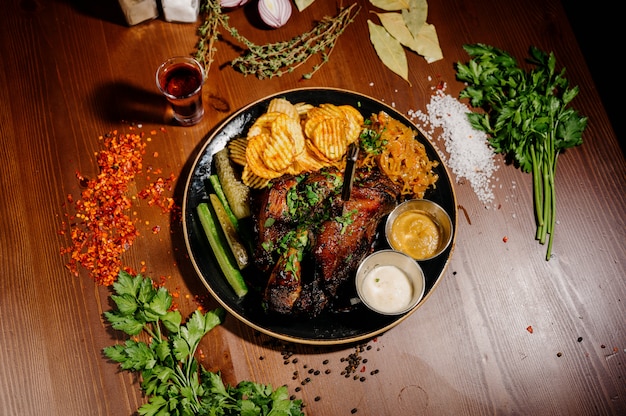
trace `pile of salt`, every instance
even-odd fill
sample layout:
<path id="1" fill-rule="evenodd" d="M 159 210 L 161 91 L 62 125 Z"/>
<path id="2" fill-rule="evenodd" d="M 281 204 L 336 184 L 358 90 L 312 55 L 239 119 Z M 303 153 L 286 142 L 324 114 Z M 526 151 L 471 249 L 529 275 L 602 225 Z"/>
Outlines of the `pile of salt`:
<path id="1" fill-rule="evenodd" d="M 165 20 L 169 22 L 178 22 L 189 23 L 196 22 L 199 12 L 200 0 L 161 0 Z"/>

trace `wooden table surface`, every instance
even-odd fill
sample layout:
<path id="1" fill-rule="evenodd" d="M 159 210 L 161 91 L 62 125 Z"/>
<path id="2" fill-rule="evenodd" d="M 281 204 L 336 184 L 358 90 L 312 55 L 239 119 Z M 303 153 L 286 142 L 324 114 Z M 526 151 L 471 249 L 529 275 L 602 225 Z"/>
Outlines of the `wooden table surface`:
<path id="1" fill-rule="evenodd" d="M 468 60 L 462 44 L 480 42 L 497 46 L 524 60 L 530 45 L 555 53 L 571 84 L 581 87 L 572 107 L 589 117 L 583 145 L 560 155 L 557 176 L 557 224 L 552 260 L 545 261 L 545 247 L 534 241 L 531 176 L 496 158 L 498 169 L 493 176 L 495 202 L 482 204 L 467 181 L 453 179 L 460 211 L 455 249 L 446 272 L 432 296 L 409 318 L 380 336 L 360 343 L 332 346 L 298 345 L 277 341 L 246 326 L 231 316 L 202 340 L 200 361 L 210 370 L 220 370 L 227 384 L 247 380 L 279 386 L 286 384 L 293 395 L 304 400 L 307 415 L 442 415 L 447 414 L 592 415 L 626 414 L 626 197 L 626 163 L 604 106 L 561 3 L 555 0 L 505 2 L 494 0 L 430 2 L 428 21 L 436 26 L 445 59 L 429 64 L 417 54 L 408 53 L 411 86 L 382 65 L 368 39 L 367 22 L 374 7 L 364 0 L 358 16 L 342 35 L 328 63 L 309 80 L 301 80 L 301 71 L 267 81 L 241 75 L 227 64 L 240 53 L 232 42 L 221 41 L 204 90 L 206 115 L 198 125 L 182 128 L 167 122 L 166 108 L 154 84 L 154 69 L 168 56 L 193 54 L 197 39 L 196 24 L 169 23 L 161 18 L 128 28 L 112 0 L 100 0 L 87 7 L 71 1 L 13 0 L 4 4 L 0 22 L 0 148 L 1 222 L 0 229 L 0 416 L 51 415 L 132 415 L 144 401 L 137 378 L 103 357 L 102 349 L 124 338 L 104 321 L 102 313 L 110 308 L 110 288 L 98 285 L 85 272 L 73 277 L 60 250 L 69 243 L 62 230 L 69 211 L 68 196 L 81 197 L 77 173 L 93 178 L 98 172 L 96 154 L 103 146 L 99 137 L 111 131 L 142 132 L 149 138 L 143 168 L 177 176 L 170 194 L 180 204 L 187 172 L 206 136 L 223 120 L 246 104 L 282 90 L 303 87 L 334 87 L 356 91 L 393 105 L 402 114 L 425 111 L 440 81 L 446 85 L 445 93 L 457 98 L 464 85 L 455 80 L 454 62 Z M 185 315 L 199 306 L 218 307 L 198 278 L 186 253 L 180 222 L 139 200 L 133 209 L 140 235 L 123 257 L 125 266 L 140 269 L 175 293 L 178 307 Z M 252 25 L 253 14 L 242 9 L 229 13 L 232 25 L 258 44 L 287 39 L 312 27 L 317 19 L 336 13 L 336 2 L 318 1 L 277 30 L 264 30 Z M 362 381 L 341 374 L 351 357 L 360 361 L 356 373 Z M 438 133 L 431 138 L 442 147 Z"/>

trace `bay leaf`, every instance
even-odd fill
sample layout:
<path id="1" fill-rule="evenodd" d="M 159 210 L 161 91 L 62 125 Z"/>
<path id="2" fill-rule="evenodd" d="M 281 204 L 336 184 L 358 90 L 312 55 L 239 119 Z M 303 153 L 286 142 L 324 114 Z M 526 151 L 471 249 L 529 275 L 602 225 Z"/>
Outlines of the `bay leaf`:
<path id="1" fill-rule="evenodd" d="M 415 39 L 404 21 L 402 14 L 395 12 L 390 12 L 386 13 L 375 13 L 379 18 L 381 23 L 386 30 L 403 45 L 417 52 L 415 43 Z"/>
<path id="2" fill-rule="evenodd" d="M 368 19 L 368 24 L 371 42 L 383 64 L 395 73 L 410 83 L 408 79 L 408 64 L 406 54 L 401 43 L 396 39 L 382 26 L 376 24 Z"/>
<path id="3" fill-rule="evenodd" d="M 302 11 L 313 3 L 316 0 L 295 0 L 295 4 L 298 9 L 300 12 Z"/>
<path id="4" fill-rule="evenodd" d="M 403 9 L 409 9 L 409 0 L 370 0 L 371 4 L 376 7 L 388 11 L 395 11 Z"/>
<path id="5" fill-rule="evenodd" d="M 422 27 L 422 26 L 426 24 L 428 9 L 427 0 L 410 0 L 409 5 L 411 6 L 407 9 L 402 10 L 402 16 L 406 25 L 411 32 L 413 37 L 417 37 L 418 34 Z"/>
<path id="6" fill-rule="evenodd" d="M 415 39 L 416 46 L 417 46 L 416 52 L 424 57 L 429 64 L 443 58 L 443 54 L 439 42 L 435 26 L 427 23 L 422 28 Z"/>

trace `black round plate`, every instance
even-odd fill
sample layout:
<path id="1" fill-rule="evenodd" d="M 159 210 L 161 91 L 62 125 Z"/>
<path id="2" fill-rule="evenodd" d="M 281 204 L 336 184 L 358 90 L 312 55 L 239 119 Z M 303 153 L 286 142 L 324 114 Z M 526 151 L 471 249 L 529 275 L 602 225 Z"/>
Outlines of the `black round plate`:
<path id="1" fill-rule="evenodd" d="M 283 340 L 306 344 L 327 345 L 349 343 L 368 339 L 384 332 L 400 323 L 416 310 L 429 296 L 443 275 L 454 248 L 457 219 L 456 199 L 448 171 L 431 143 L 406 117 L 380 101 L 357 93 L 338 89 L 316 88 L 304 88 L 281 92 L 250 104 L 236 112 L 218 127 L 212 134 L 205 138 L 205 142 L 192 166 L 185 188 L 183 204 L 183 229 L 189 256 L 198 275 L 209 291 L 228 312 L 246 324 L 264 333 Z M 262 308 L 260 294 L 251 289 L 242 300 L 236 296 L 225 279 L 218 265 L 196 214 L 197 205 L 208 200 L 206 189 L 207 180 L 211 173 L 213 155 L 224 147 L 231 139 L 244 136 L 253 122 L 265 112 L 270 101 L 280 96 L 293 103 L 351 105 L 358 109 L 365 118 L 383 111 L 417 131 L 417 139 L 425 145 L 429 158 L 441 162 L 435 170 L 439 177 L 436 188 L 428 191 L 425 197 L 438 203 L 450 214 L 453 225 L 453 240 L 449 247 L 441 256 L 426 262 L 420 262 L 426 277 L 425 297 L 410 311 L 400 316 L 385 316 L 374 313 L 361 304 L 342 312 L 328 312 L 311 319 L 281 318 L 266 314 Z M 381 248 L 385 243 L 379 241 Z"/>

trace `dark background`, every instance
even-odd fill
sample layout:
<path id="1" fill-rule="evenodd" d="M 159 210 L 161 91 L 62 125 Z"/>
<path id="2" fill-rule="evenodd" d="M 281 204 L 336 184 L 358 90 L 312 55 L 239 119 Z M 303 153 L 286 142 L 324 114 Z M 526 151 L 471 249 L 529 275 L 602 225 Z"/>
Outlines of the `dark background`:
<path id="1" fill-rule="evenodd" d="M 620 74 L 621 52 L 624 48 L 623 42 L 626 38 L 623 27 L 619 32 L 619 28 L 626 25 L 622 19 L 618 21 L 621 16 L 614 5 L 609 7 L 609 0 L 600 0 L 592 2 L 583 2 L 579 0 L 563 0 L 562 2 L 574 31 L 608 115 L 623 153 L 624 151 L 624 141 L 625 127 L 619 118 L 623 110 L 619 104 L 618 96 L 624 89 L 623 84 L 625 80 Z"/>

